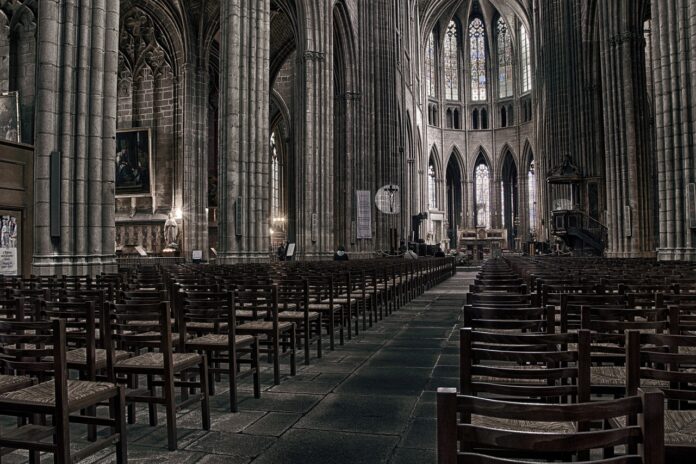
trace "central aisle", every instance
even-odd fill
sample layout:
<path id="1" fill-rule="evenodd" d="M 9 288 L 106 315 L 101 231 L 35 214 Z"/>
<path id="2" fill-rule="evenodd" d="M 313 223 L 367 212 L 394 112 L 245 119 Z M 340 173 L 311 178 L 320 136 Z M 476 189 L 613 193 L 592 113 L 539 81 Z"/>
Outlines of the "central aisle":
<path id="1" fill-rule="evenodd" d="M 248 384 L 242 384 L 240 412 L 235 414 L 225 412 L 227 396 L 221 391 L 211 399 L 212 415 L 212 432 L 199 430 L 200 419 L 197 412 L 184 412 L 179 421 L 180 450 L 173 453 L 166 452 L 166 433 L 163 426 L 149 427 L 144 417 L 138 426 L 129 426 L 129 453 L 131 461 L 203 463 L 305 464 L 362 463 L 426 464 L 435 462 L 436 428 L 436 388 L 458 385 L 458 324 L 468 288 L 476 273 L 459 272 L 456 276 L 428 292 L 377 324 L 333 352 L 326 350 L 323 360 L 312 358 L 312 365 L 299 368 L 296 378 L 284 377 L 280 386 L 268 387 L 270 372 L 263 373 L 262 384 L 267 384 L 260 400 L 253 399 Z"/>

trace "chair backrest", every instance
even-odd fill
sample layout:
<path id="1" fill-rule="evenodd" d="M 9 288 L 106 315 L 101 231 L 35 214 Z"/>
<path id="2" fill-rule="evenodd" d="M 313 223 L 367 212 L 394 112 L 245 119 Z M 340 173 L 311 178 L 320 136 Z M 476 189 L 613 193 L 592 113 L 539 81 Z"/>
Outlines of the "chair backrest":
<path id="1" fill-rule="evenodd" d="M 495 395 L 500 398 L 514 398 L 520 401 L 539 399 L 545 402 L 584 402 L 590 400 L 590 332 L 586 331 L 570 334 L 520 334 L 481 332 L 465 328 L 460 330 L 460 393 L 471 395 Z M 576 348 L 569 349 L 569 344 Z"/>
<path id="2" fill-rule="evenodd" d="M 41 320 L 64 319 L 66 330 L 66 345 L 68 349 L 84 348 L 86 352 L 86 369 L 89 380 L 96 380 L 96 323 L 95 306 L 94 302 L 89 301 L 73 302 L 47 302 L 43 301 L 38 307 L 39 313 L 36 318 Z"/>
<path id="3" fill-rule="evenodd" d="M 663 394 L 658 391 L 638 391 L 640 395 L 616 400 L 573 404 L 534 404 L 504 401 L 457 394 L 456 389 L 440 388 L 437 393 L 437 436 L 438 464 L 503 464 L 522 463 L 532 460 L 536 462 L 572 462 L 574 457 L 578 460 L 595 463 L 664 464 Z M 520 422 L 524 424 L 545 424 L 549 432 L 531 432 L 472 424 L 472 416 Z M 616 429 L 590 428 L 595 424 L 602 424 L 615 418 L 639 416 L 638 424 Z M 590 452 L 594 450 L 593 456 L 601 455 L 601 450 L 613 450 L 615 457 L 589 461 Z M 576 431 L 568 433 L 558 432 L 557 423 L 576 423 Z M 636 442 L 642 445 L 634 452 Z M 508 459 L 512 455 L 518 459 Z"/>
<path id="4" fill-rule="evenodd" d="M 169 303 L 165 301 L 153 303 L 118 303 L 109 305 L 109 317 L 104 321 L 108 332 L 107 339 L 110 343 L 112 339 L 118 349 L 136 352 L 144 348 L 157 350 L 163 353 L 164 359 L 165 372 L 171 372 L 172 364 L 172 341 Z"/>
<path id="5" fill-rule="evenodd" d="M 277 328 L 278 323 L 278 292 L 277 285 L 239 285 L 236 290 L 235 295 L 235 305 L 237 310 L 243 310 L 252 311 L 254 319 L 262 318 L 267 321 L 272 321 Z"/>
<path id="6" fill-rule="evenodd" d="M 474 330 L 489 331 L 498 331 L 503 330 L 507 331 L 528 332 L 540 332 L 553 333 L 555 330 L 555 308 L 552 306 L 541 307 L 503 308 L 491 308 L 465 305 L 464 310 L 464 327 L 471 328 Z"/>
<path id="7" fill-rule="evenodd" d="M 65 321 L 61 319 L 55 319 L 50 321 L 30 322 L 6 321 L 0 321 L 0 371 L 5 374 L 12 375 L 23 375 L 37 378 L 40 382 L 55 378 L 57 398 L 61 398 L 63 394 L 67 389 L 66 340 Z"/>
<path id="8" fill-rule="evenodd" d="M 626 333 L 627 371 L 626 391 L 627 395 L 635 395 L 640 386 L 647 383 L 662 390 L 671 408 L 688 409 L 696 409 L 696 372 L 693 368 L 696 364 L 696 335 L 686 335 L 642 334 L 638 331 L 631 330 Z"/>

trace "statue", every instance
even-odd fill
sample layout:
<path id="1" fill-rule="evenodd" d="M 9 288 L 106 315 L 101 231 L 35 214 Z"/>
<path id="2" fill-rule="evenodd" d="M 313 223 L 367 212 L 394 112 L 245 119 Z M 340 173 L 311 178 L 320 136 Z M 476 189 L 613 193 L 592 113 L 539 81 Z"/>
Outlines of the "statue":
<path id="1" fill-rule="evenodd" d="M 178 246 L 177 242 L 178 232 L 178 226 L 176 221 L 173 217 L 172 213 L 169 213 L 168 218 L 164 225 L 164 233 L 165 243 L 168 248 L 172 248 L 176 249 Z"/>

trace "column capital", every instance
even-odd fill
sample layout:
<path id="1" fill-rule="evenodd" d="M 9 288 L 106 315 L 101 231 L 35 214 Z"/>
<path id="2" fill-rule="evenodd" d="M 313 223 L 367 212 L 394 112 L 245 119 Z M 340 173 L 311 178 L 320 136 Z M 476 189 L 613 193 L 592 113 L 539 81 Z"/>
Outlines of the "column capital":
<path id="1" fill-rule="evenodd" d="M 303 60 L 304 62 L 313 61 L 321 62 L 325 60 L 325 54 L 326 53 L 317 51 L 307 50 L 303 55 Z"/>

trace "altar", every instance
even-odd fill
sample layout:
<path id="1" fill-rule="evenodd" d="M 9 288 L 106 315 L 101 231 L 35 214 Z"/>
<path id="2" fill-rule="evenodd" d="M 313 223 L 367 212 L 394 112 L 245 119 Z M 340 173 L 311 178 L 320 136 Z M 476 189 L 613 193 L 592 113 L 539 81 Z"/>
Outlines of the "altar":
<path id="1" fill-rule="evenodd" d="M 507 249 L 507 229 L 490 229 L 478 228 L 476 229 L 467 229 L 460 231 L 458 247 L 460 252 L 465 254 L 470 259 L 474 261 L 482 261 L 489 258 L 499 256 L 504 249 Z"/>

